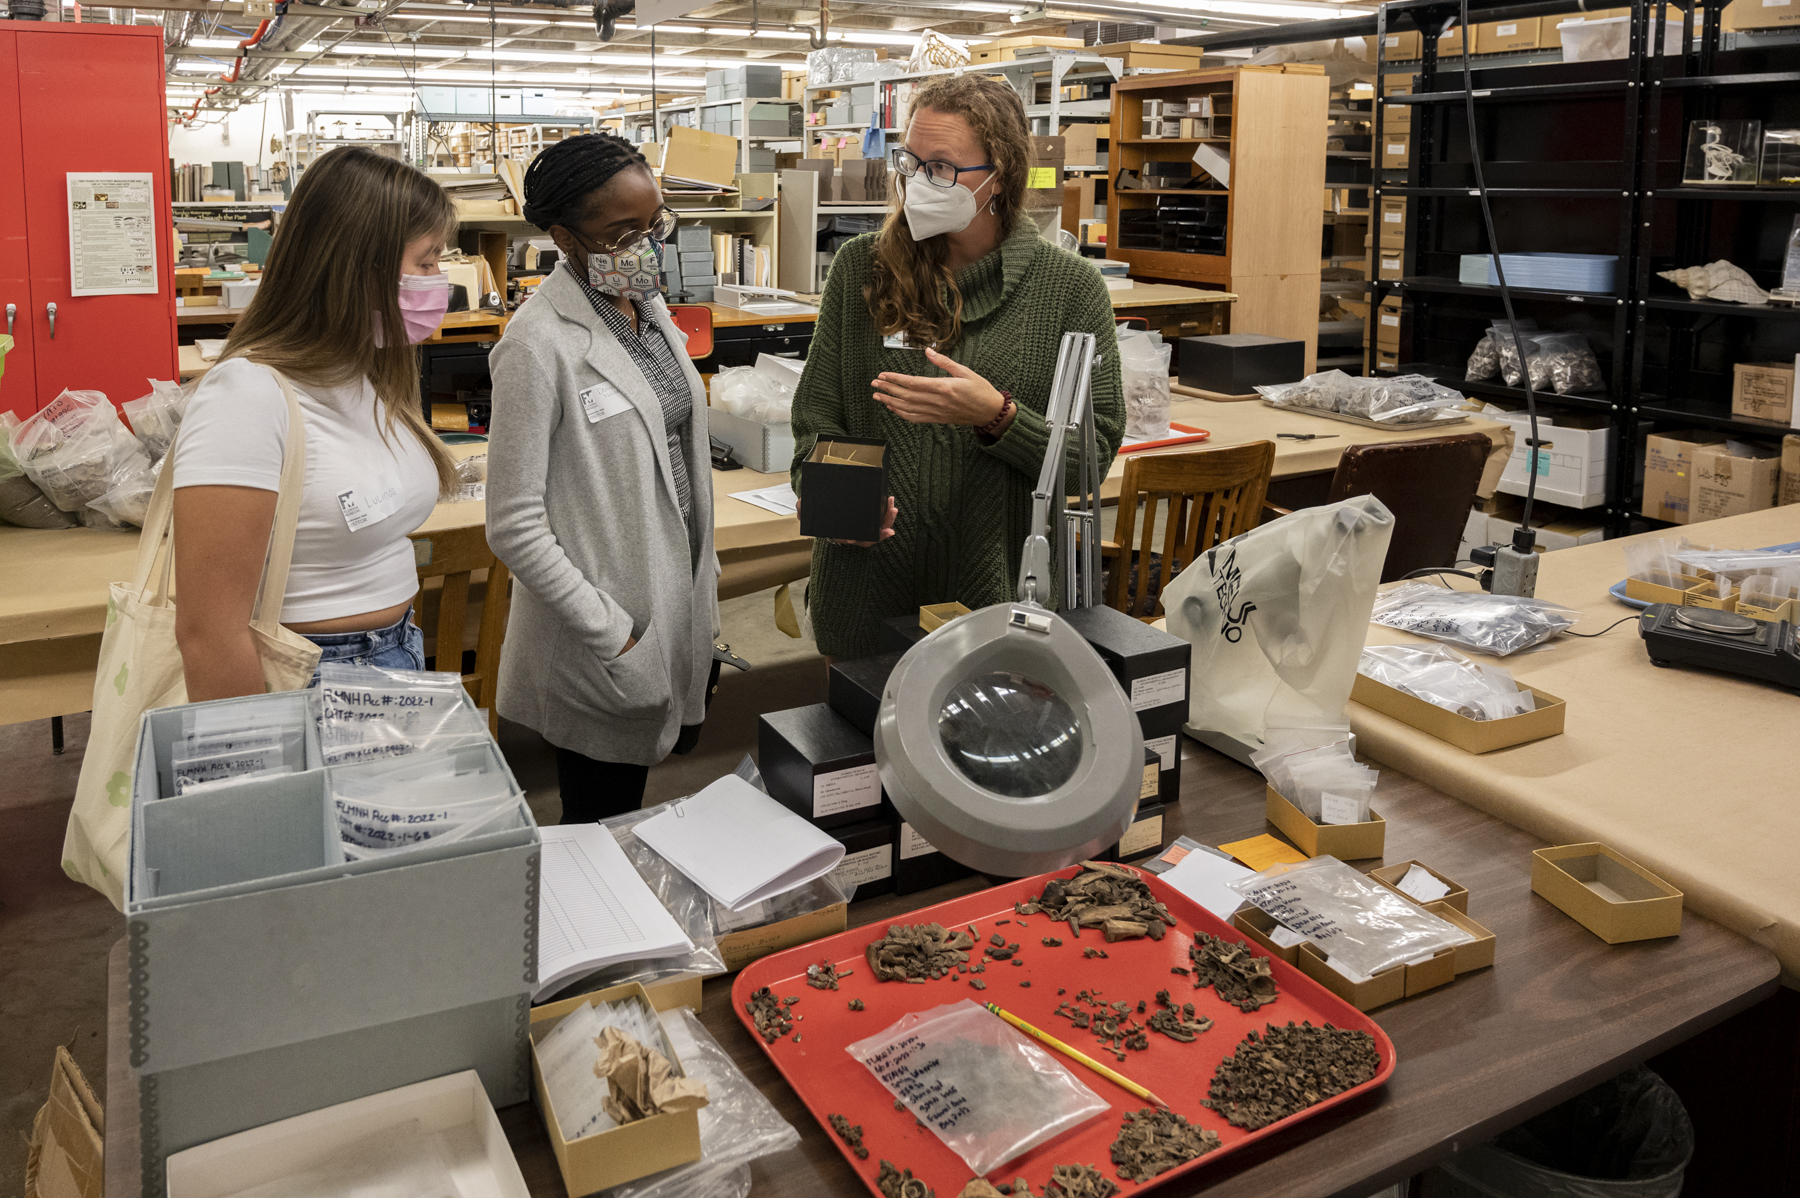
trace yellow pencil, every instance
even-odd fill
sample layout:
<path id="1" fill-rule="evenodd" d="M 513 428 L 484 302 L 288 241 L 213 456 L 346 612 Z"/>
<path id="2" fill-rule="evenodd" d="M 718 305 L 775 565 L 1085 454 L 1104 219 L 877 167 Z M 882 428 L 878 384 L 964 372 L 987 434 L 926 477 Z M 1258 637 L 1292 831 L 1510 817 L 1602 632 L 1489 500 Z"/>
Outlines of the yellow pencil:
<path id="1" fill-rule="evenodd" d="M 986 1008 L 1013 1026 L 1042 1043 L 1083 1065 L 1132 1093 L 1165 1109 L 1171 1109 L 1166 1102 L 1147 1089 L 1016 1016 L 993 1003 L 986 1003 Z"/>

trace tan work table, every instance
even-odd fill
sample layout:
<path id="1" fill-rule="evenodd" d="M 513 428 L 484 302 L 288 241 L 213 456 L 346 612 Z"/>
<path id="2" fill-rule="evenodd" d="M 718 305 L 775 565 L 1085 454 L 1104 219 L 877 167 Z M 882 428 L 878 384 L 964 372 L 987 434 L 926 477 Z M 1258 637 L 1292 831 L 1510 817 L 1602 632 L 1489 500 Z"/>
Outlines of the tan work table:
<path id="1" fill-rule="evenodd" d="M 1745 935 L 1777 953 L 1788 986 L 1800 985 L 1800 874 L 1795 867 L 1795 845 L 1800 842 L 1800 807 L 1793 802 L 1800 773 L 1800 697 L 1769 684 L 1717 672 L 1653 666 L 1633 623 L 1593 639 L 1559 638 L 1538 650 L 1498 660 L 1518 681 L 1566 700 L 1565 734 L 1476 757 L 1355 703 L 1348 710 L 1363 753 L 1554 844 L 1601 841 L 1685 891 L 1687 908 Z M 1623 539 L 1544 554 L 1535 594 L 1580 610 L 1585 617 L 1574 631 L 1593 633 L 1637 612 L 1606 593 L 1626 572 Z M 1673 539 L 1683 534 L 1719 548 L 1757 548 L 1800 540 L 1800 506 L 1787 506 L 1648 535 Z M 1371 624 L 1369 643 L 1417 642 L 1411 635 Z"/>
<path id="2" fill-rule="evenodd" d="M 1388 823 L 1386 861 L 1424 860 L 1470 889 L 1469 913 L 1496 934 L 1496 965 L 1372 1013 L 1394 1042 L 1398 1065 L 1386 1086 L 1156 1189 L 1159 1198 L 1318 1198 L 1372 1193 L 1546 1108 L 1749 1007 L 1775 990 L 1776 962 L 1766 950 L 1690 911 L 1677 938 L 1611 947 L 1529 891 L 1530 854 L 1540 841 L 1395 772 L 1381 778 L 1381 810 Z M 797 1148 L 754 1162 L 752 1198 L 856 1198 L 869 1192 L 736 1016 L 727 975 L 705 982 L 702 1023 L 802 1137 Z M 1265 832 L 1262 778 L 1191 741 L 1184 741 L 1181 799 L 1167 808 L 1165 840 L 1187 833 L 1210 844 Z M 106 1198 L 130 1198 L 140 1192 L 138 1086 L 130 1065 L 129 971 L 124 939 L 111 950 L 108 973 L 106 1140 Z M 566 1194 L 536 1105 L 524 1101 L 497 1112 L 531 1194 L 542 1198 Z M 850 926 L 882 925 L 989 884 L 976 876 L 909 896 L 883 896 L 850 905 Z M 1232 1046 L 1203 1039 L 1186 1047 L 1160 1041 L 1150 1051 L 1192 1051 L 1196 1062 L 1191 1087 L 1170 1099 L 1188 1117 L 1217 1118 L 1196 1108 L 1215 1064 Z M 973 991 L 945 980 L 919 987 L 921 1007 L 952 1001 Z M 876 1154 L 905 1165 L 904 1147 L 871 1144 Z M 806 992 L 799 1008 L 844 997 Z M 1280 1000 L 1260 1014 L 1284 1021 Z"/>

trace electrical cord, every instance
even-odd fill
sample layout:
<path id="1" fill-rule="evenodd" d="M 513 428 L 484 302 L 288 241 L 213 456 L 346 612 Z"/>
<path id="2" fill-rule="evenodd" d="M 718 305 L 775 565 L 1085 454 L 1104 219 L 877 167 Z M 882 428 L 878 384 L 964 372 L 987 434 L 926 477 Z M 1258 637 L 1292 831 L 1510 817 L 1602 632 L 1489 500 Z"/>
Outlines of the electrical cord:
<path id="1" fill-rule="evenodd" d="M 1462 66 L 1464 81 L 1464 104 L 1472 166 L 1486 233 L 1507 323 L 1517 354 L 1528 414 L 1529 436 L 1527 447 L 1527 490 L 1519 528 L 1535 543 L 1535 531 L 1531 523 L 1537 474 L 1538 426 L 1534 390 L 1500 255 L 1490 203 L 1482 165 L 1473 100 L 1470 29 L 1468 0 L 1459 0 L 1459 19 L 1465 42 Z"/>
<path id="2" fill-rule="evenodd" d="M 1596 633 L 1581 633 L 1565 631 L 1562 635 L 1590 638 L 1602 636 L 1622 624 L 1636 621 L 1641 618 L 1636 615 L 1622 618 L 1606 628 Z"/>
<path id="3" fill-rule="evenodd" d="M 1412 571 L 1402 576 L 1401 581 L 1408 580 L 1419 577 L 1436 576 L 1440 578 L 1447 574 L 1467 578 L 1479 583 L 1483 582 L 1482 576 L 1468 571 L 1449 568 L 1425 568 Z"/>

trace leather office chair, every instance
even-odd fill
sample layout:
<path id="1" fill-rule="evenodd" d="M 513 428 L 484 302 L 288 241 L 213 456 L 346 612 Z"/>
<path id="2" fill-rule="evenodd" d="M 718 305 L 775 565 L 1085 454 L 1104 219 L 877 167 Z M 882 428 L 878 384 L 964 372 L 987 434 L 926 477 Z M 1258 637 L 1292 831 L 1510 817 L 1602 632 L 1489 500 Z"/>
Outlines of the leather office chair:
<path id="1" fill-rule="evenodd" d="M 1102 542 L 1102 556 L 1106 565 L 1105 604 L 1148 622 L 1162 616 L 1160 591 L 1182 569 L 1213 546 L 1258 526 L 1276 453 L 1273 442 L 1263 441 L 1173 454 L 1150 454 L 1127 457 L 1117 513 L 1116 542 Z M 1159 510 L 1165 503 L 1167 514 L 1159 551 L 1153 551 Z M 1140 502 L 1143 506 L 1141 529 L 1138 524 Z"/>
<path id="2" fill-rule="evenodd" d="M 1374 494 L 1393 514 L 1396 522 L 1380 581 L 1386 583 L 1427 567 L 1454 567 L 1460 542 L 1491 445 L 1485 434 L 1469 434 L 1347 447 L 1338 465 L 1326 501 L 1332 503 L 1363 494 Z"/>

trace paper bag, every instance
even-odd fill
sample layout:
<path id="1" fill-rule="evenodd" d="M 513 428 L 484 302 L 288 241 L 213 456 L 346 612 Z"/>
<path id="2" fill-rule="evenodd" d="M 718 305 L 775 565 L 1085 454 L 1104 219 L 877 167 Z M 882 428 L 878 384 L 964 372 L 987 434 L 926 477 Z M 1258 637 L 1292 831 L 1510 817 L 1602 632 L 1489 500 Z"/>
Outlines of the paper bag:
<path id="1" fill-rule="evenodd" d="M 1189 731 L 1221 732 L 1252 744 L 1263 743 L 1268 726 L 1295 727 L 1342 723 L 1393 528 L 1393 514 L 1374 496 L 1361 496 L 1331 505 L 1300 510 L 1215 547 L 1186 568 L 1162 590 L 1168 630 L 1193 644 Z"/>

